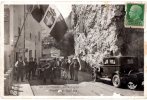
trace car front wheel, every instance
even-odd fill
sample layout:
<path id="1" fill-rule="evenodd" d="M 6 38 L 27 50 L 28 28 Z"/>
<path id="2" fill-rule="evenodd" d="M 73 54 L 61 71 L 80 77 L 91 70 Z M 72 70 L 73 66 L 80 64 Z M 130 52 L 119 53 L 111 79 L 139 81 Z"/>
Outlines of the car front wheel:
<path id="1" fill-rule="evenodd" d="M 112 79 L 113 86 L 118 88 L 119 87 L 121 86 L 121 81 L 119 75 L 115 74 Z"/>

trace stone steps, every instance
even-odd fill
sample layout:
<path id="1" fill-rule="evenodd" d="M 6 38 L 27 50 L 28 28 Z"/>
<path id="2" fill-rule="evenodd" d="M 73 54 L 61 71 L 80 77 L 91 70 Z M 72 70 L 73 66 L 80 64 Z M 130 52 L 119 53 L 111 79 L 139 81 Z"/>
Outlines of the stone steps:
<path id="1" fill-rule="evenodd" d="M 11 95 L 18 96 L 34 96 L 33 92 L 30 85 L 28 81 L 24 81 L 26 82 L 19 82 L 17 83 L 15 82 L 12 87 L 11 94 Z"/>

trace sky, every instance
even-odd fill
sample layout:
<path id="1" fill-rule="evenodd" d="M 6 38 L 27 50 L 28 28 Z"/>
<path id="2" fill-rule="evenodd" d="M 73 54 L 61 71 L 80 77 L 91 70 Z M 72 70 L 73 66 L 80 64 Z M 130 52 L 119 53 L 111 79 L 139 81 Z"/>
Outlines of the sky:
<path id="1" fill-rule="evenodd" d="M 55 5 L 58 9 L 64 18 L 68 17 L 68 16 L 70 13 L 72 9 L 71 6 L 71 4 L 55 4 Z"/>

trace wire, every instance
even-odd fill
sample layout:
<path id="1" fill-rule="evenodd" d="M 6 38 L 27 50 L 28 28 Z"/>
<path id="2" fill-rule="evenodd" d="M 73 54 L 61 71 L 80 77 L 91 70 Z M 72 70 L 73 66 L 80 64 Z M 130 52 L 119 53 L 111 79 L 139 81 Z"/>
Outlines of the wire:
<path id="1" fill-rule="evenodd" d="M 28 12 L 23 23 L 22 28 L 21 26 L 20 32 L 17 39 L 15 46 L 16 49 L 17 44 L 22 32 L 23 28 L 25 24 L 25 22 L 29 13 Z"/>

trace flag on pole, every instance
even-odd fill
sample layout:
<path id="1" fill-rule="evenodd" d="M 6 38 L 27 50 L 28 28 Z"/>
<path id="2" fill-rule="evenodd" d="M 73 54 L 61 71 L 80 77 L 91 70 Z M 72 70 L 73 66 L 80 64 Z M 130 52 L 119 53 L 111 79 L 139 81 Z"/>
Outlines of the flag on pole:
<path id="1" fill-rule="evenodd" d="M 31 13 L 31 14 L 36 21 L 39 22 L 41 21 L 48 7 L 48 5 L 28 5 L 27 8 L 28 12 Z"/>
<path id="2" fill-rule="evenodd" d="M 64 19 L 62 15 L 54 5 L 30 5 L 27 7 L 28 11 L 29 12 L 30 12 L 32 16 L 37 22 L 41 24 L 47 32 L 49 34 L 55 38 L 57 42 L 58 40 L 58 42 L 64 37 L 64 33 L 65 34 L 67 30 L 67 26 Z"/>

